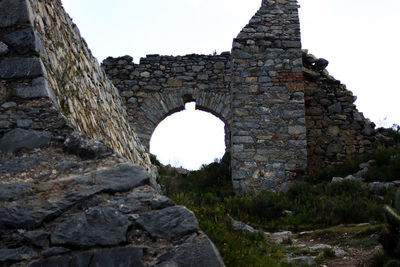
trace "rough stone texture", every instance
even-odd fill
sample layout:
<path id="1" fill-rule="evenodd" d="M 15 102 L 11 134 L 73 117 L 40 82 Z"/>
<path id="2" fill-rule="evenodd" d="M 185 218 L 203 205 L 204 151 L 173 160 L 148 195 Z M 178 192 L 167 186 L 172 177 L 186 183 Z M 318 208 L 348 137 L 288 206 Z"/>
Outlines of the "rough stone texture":
<path id="1" fill-rule="evenodd" d="M 162 256 L 161 259 L 162 263 L 158 266 L 179 266 L 186 267 L 197 266 L 220 267 L 225 266 L 219 253 L 212 242 L 207 238 L 206 238 L 194 243 L 187 243 L 177 247 L 174 251 Z"/>
<path id="2" fill-rule="evenodd" d="M 102 159 L 84 159 L 64 153 L 59 142 L 56 153 L 53 146 L 39 152 L 38 158 L 45 157 L 57 159 L 51 166 L 46 158 L 45 163 L 32 171 L 54 173 L 58 162 L 76 159 L 82 167 L 88 164 L 95 166 L 95 170 L 73 169 L 65 169 L 59 175 L 38 179 L 32 184 L 0 184 L 0 237 L 0 266 L 147 266 L 154 266 L 161 262 L 165 263 L 166 255 L 170 255 L 168 259 L 179 265 L 188 266 L 198 263 L 216 266 L 224 266 L 220 256 L 208 238 L 199 230 L 198 223 L 192 212 L 181 206 L 177 206 L 167 197 L 160 195 L 156 188 L 151 187 L 150 175 L 141 167 L 129 162 L 119 163 L 121 159 L 114 154 Z M 26 178 L 22 173 L 16 173 L 11 177 L 3 175 L 0 179 L 7 182 Z"/>
<path id="3" fill-rule="evenodd" d="M 4 0 L 0 2 L 0 28 L 4 28 L 13 26 L 18 25 L 29 25 L 32 21 L 32 16 L 33 18 L 32 12 L 30 8 L 27 4 L 28 0 Z"/>
<path id="4" fill-rule="evenodd" d="M 20 197 L 28 193 L 32 190 L 33 186 L 32 184 L 28 183 L 15 183 L 11 184 L 0 184 L 0 201 L 11 201 Z"/>
<path id="5" fill-rule="evenodd" d="M 317 262 L 316 262 L 314 257 L 308 256 L 299 256 L 301 257 L 287 258 L 286 261 L 287 263 L 292 264 L 296 266 L 303 265 L 309 266 L 313 266 L 317 265 Z"/>
<path id="6" fill-rule="evenodd" d="M 154 211 L 147 213 L 142 214 L 136 221 L 136 222 L 154 237 L 165 238 L 171 238 L 175 236 L 183 236 L 195 232 L 199 230 L 199 226 L 197 221 L 193 213 L 182 206 L 176 206 Z"/>
<path id="7" fill-rule="evenodd" d="M 128 219 L 113 208 L 107 207 L 98 207 L 87 210 L 85 213 L 78 214 L 58 227 L 51 235 L 51 241 L 52 245 L 56 245 L 76 247 L 89 247 L 97 245 L 106 246 L 111 246 L 119 244 L 126 241 L 126 233 L 130 223 Z"/>
<path id="8" fill-rule="evenodd" d="M 10 159 L 0 160 L 0 174 L 13 173 L 17 173 L 22 172 L 38 164 L 44 160 L 44 158 L 40 157 L 15 157 Z"/>
<path id="9" fill-rule="evenodd" d="M 73 266 L 80 267 L 105 266 L 109 267 L 136 266 L 140 267 L 145 266 L 142 262 L 143 249 L 138 247 L 123 247 L 119 248 L 114 248 L 98 250 L 87 252 L 79 253 L 73 256 L 63 256 L 46 259 L 36 262 L 30 265 L 30 267 L 52 267 L 57 266 L 64 267 Z"/>
<path id="10" fill-rule="evenodd" d="M 6 26 L 7 30 L 0 32 L 1 51 L 0 64 L 0 104 L 12 99 L 19 104 L 6 113 L 1 113 L 5 117 L 0 118 L 0 136 L 16 127 L 20 127 L 28 129 L 46 129 L 59 139 L 71 132 L 71 128 L 83 133 L 95 140 L 99 139 L 116 152 L 151 171 L 151 166 L 148 155 L 127 121 L 127 114 L 117 90 L 107 78 L 80 35 L 79 31 L 62 7 L 61 0 L 52 1 L 22 0 L 11 1 L 7 0 L 0 2 L 0 28 Z M 43 113 L 28 112 L 36 107 L 42 109 Z"/>
<path id="11" fill-rule="evenodd" d="M 303 53 L 303 69 L 305 81 L 306 120 L 307 126 L 307 140 L 308 166 L 309 170 L 315 170 L 330 165 L 343 163 L 350 157 L 373 151 L 376 140 L 376 133 L 374 129 L 375 125 L 368 120 L 364 118 L 363 114 L 359 112 L 354 104 L 356 97 L 339 81 L 333 78 L 324 68 L 329 64 L 325 59 L 318 59 L 304 50 Z"/>
<path id="12" fill-rule="evenodd" d="M 65 139 L 64 144 L 64 150 L 65 152 L 77 155 L 82 158 L 86 159 L 99 158 L 105 157 L 111 154 L 112 150 L 101 142 L 87 138 L 80 133 L 74 132 Z"/>
<path id="13" fill-rule="evenodd" d="M 297 1 L 264 0 L 261 7 L 246 26 L 233 41 L 232 58 L 232 84 L 231 88 L 232 98 L 232 145 L 231 149 L 233 185 L 239 191 L 257 190 L 261 188 L 278 189 L 284 184 L 296 178 L 296 174 L 305 171 L 307 162 L 304 93 L 302 66 L 302 59 Z"/>
<path id="14" fill-rule="evenodd" d="M 161 121 L 171 114 L 184 109 L 185 103 L 194 101 L 197 109 L 209 112 L 221 119 L 225 124 L 225 146 L 230 147 L 231 96 L 230 91 L 230 53 L 226 52 L 219 55 L 199 55 L 195 54 L 175 57 L 171 56 L 150 55 L 140 60 L 140 64 L 133 64 L 133 57 L 127 56 L 116 58 L 107 58 L 102 65 L 108 76 L 119 90 L 121 96 L 128 110 L 128 117 L 131 124 L 143 144 L 148 148 L 151 136 L 155 129 Z"/>
<path id="15" fill-rule="evenodd" d="M 7 58 L 0 61 L 0 79 L 23 78 L 28 78 L 37 77 L 43 75 L 44 71 L 44 66 L 42 62 L 39 58 L 28 58 L 16 57 L 14 58 Z"/>
<path id="16" fill-rule="evenodd" d="M 49 144 L 51 136 L 51 133 L 45 131 L 41 132 L 37 131 L 32 131 L 17 128 L 5 134 L 0 140 L 0 151 L 4 152 L 9 153 L 17 152 L 22 149 L 30 149 L 39 148 Z"/>

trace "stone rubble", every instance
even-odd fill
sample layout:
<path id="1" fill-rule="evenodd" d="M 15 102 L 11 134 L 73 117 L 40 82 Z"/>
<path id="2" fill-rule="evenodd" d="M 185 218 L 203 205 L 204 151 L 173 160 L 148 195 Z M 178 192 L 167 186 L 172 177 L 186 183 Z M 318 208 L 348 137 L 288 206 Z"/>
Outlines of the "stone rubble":
<path id="1" fill-rule="evenodd" d="M 88 266 L 95 263 L 101 266 L 183 266 L 225 266 L 213 243 L 201 232 L 197 220 L 192 212 L 181 206 L 175 206 L 172 200 L 160 194 L 158 189 L 151 186 L 153 178 L 141 167 L 133 163 L 116 161 L 113 155 L 91 159 L 82 159 L 76 156 L 72 157 L 62 152 L 62 142 L 57 147 L 50 146 L 42 152 L 48 155 L 54 153 L 59 162 L 68 162 L 85 166 L 86 162 L 92 162 L 97 168 L 88 172 L 83 170 L 65 169 L 51 180 L 36 180 L 32 183 L 0 183 L 0 266 Z M 39 168 L 44 171 L 42 166 L 33 165 L 29 163 L 20 168 L 3 168 L 0 177 L 4 178 L 8 172 L 18 177 L 33 168 Z M 3 162 L 10 162 L 15 159 L 10 154 L 11 158 L 0 159 L 0 166 L 5 166 Z M 50 159 L 41 156 L 28 157 L 46 162 Z M 53 171 L 59 165 L 55 162 L 46 167 Z M 109 166 L 101 165 L 102 160 L 109 162 Z M 19 156 L 16 162 L 20 162 L 24 157 Z"/>

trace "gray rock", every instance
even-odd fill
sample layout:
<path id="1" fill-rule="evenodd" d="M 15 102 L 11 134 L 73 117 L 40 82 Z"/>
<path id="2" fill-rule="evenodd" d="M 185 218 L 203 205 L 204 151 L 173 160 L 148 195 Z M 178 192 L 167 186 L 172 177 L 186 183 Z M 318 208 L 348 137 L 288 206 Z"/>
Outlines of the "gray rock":
<path id="1" fill-rule="evenodd" d="M 27 4 L 28 2 L 25 0 L 4 0 L 0 2 L 0 27 L 9 27 L 18 24 L 31 24 L 33 16 L 31 10 Z"/>
<path id="2" fill-rule="evenodd" d="M 6 54 L 8 51 L 8 46 L 4 43 L 0 41 L 0 55 Z"/>
<path id="3" fill-rule="evenodd" d="M 32 124 L 32 120 L 28 119 L 19 119 L 21 120 L 17 120 L 17 127 L 20 128 L 29 128 Z"/>
<path id="4" fill-rule="evenodd" d="M 21 78 L 33 78 L 39 76 L 45 75 L 45 69 L 43 64 L 40 58 L 7 58 L 0 61 L 0 78 L 4 79 Z"/>
<path id="5" fill-rule="evenodd" d="M 100 188 L 102 192 L 123 192 L 128 191 L 136 187 L 144 185 L 149 184 L 150 176 L 143 168 L 139 166 L 132 163 L 124 163 L 115 167 L 94 173 L 90 175 L 79 177 L 75 179 L 72 183 L 75 184 L 81 184 L 96 185 L 96 187 Z"/>
<path id="6" fill-rule="evenodd" d="M 70 249 L 62 247 L 50 247 L 40 255 L 46 258 L 50 257 L 67 253 L 71 251 Z"/>
<path id="7" fill-rule="evenodd" d="M 125 214 L 129 214 L 136 213 L 140 211 L 144 211 L 146 209 L 145 208 L 140 201 L 139 201 L 134 197 L 134 193 L 119 199 L 113 200 L 110 201 L 111 205 L 117 209 L 121 212 Z"/>
<path id="8" fill-rule="evenodd" d="M 40 38 L 37 37 L 32 27 L 31 27 L 20 30 L 18 30 L 4 36 L 4 40 L 14 48 L 19 54 L 24 54 L 28 52 L 32 52 L 39 51 L 43 46 L 41 43 Z"/>
<path id="9" fill-rule="evenodd" d="M 344 180 L 344 178 L 340 177 L 333 177 L 331 183 L 336 183 L 345 181 Z"/>
<path id="10" fill-rule="evenodd" d="M 308 256 L 299 256 L 301 257 L 296 257 L 292 258 L 288 257 L 285 261 L 290 264 L 294 264 L 295 266 L 300 265 L 306 265 L 310 266 L 315 265 L 317 264 L 314 257 Z"/>
<path id="11" fill-rule="evenodd" d="M 61 173 L 66 171 L 69 170 L 79 167 L 79 164 L 75 163 L 76 162 L 65 161 L 59 164 L 55 167 L 56 171 Z"/>
<path id="12" fill-rule="evenodd" d="M 34 229 L 40 226 L 44 221 L 48 221 L 54 219 L 77 203 L 82 201 L 95 194 L 101 192 L 101 188 L 95 188 L 82 191 L 78 191 L 70 194 L 56 202 L 49 203 L 43 206 L 40 200 L 39 201 L 31 201 L 30 206 L 23 203 L 18 207 L 7 208 L 0 206 L 0 228 L 20 229 L 18 228 L 27 229 Z"/>
<path id="13" fill-rule="evenodd" d="M 234 57 L 240 59 L 248 59 L 252 58 L 252 55 L 243 51 L 234 51 L 232 55 Z"/>
<path id="14" fill-rule="evenodd" d="M 10 131 L 3 136 L 0 140 L 0 151 L 4 152 L 11 153 L 17 152 L 22 149 L 29 149 L 40 148 L 44 146 L 49 144 L 51 139 L 51 133 L 46 131 L 42 131 L 26 130 L 17 128 Z"/>
<path id="15" fill-rule="evenodd" d="M 189 267 L 196 266 L 219 267 L 225 266 L 221 257 L 218 251 L 213 244 L 207 237 L 195 243 L 186 243 L 178 247 L 172 252 L 164 255 L 159 258 L 161 262 L 158 266 L 165 266 L 163 267 L 172 266 Z"/>
<path id="16" fill-rule="evenodd" d="M 11 124 L 10 122 L 6 121 L 0 121 L 0 129 L 6 129 L 10 128 Z"/>
<path id="17" fill-rule="evenodd" d="M 90 266 L 100 266 L 115 267 L 130 266 L 141 267 L 145 265 L 142 263 L 143 249 L 139 247 L 122 247 L 120 248 L 113 248 L 100 250 L 93 253 L 93 257 L 91 261 Z"/>
<path id="18" fill-rule="evenodd" d="M 283 232 L 278 232 L 271 234 L 271 238 L 275 244 L 279 244 L 283 243 L 283 241 L 290 239 L 293 237 L 293 233 L 290 231 L 281 231 Z"/>
<path id="19" fill-rule="evenodd" d="M 332 247 L 332 246 L 325 244 L 317 244 L 309 248 L 310 250 L 315 251 L 327 249 L 331 249 Z"/>
<path id="20" fill-rule="evenodd" d="M 66 138 L 64 145 L 64 151 L 71 154 L 74 154 L 84 159 L 105 158 L 113 153 L 112 149 L 111 149 L 102 143 L 98 141 L 90 139 L 77 132 L 75 132 Z"/>
<path id="21" fill-rule="evenodd" d="M 7 109 L 12 108 L 17 106 L 17 105 L 16 103 L 11 101 L 12 102 L 7 102 L 1 105 L 2 108 Z"/>
<path id="22" fill-rule="evenodd" d="M 233 229 L 236 231 L 238 231 L 246 233 L 252 233 L 257 232 L 254 228 L 249 225 L 246 224 L 240 221 L 236 221 L 234 220 L 232 224 Z"/>
<path id="23" fill-rule="evenodd" d="M 37 255 L 34 251 L 27 247 L 19 247 L 21 248 L 9 249 L 0 249 L 0 263 L 8 262 L 16 262 L 24 260 L 29 260 L 34 258 L 38 256 Z"/>
<path id="24" fill-rule="evenodd" d="M 361 163 L 359 166 L 360 170 L 361 170 L 365 168 L 370 168 L 371 166 L 372 165 L 368 162 L 364 162 L 366 163 Z"/>
<path id="25" fill-rule="evenodd" d="M 170 207 L 160 210 L 153 211 L 146 213 L 142 214 L 136 221 L 138 225 L 139 225 L 148 232 L 154 237 L 165 238 L 175 238 L 179 237 L 195 232 L 199 230 L 199 226 L 197 220 L 192 212 L 182 206 L 173 206 L 175 207 Z"/>
<path id="26" fill-rule="evenodd" d="M 336 257 L 344 257 L 348 255 L 348 253 L 342 249 L 337 247 L 334 247 L 332 250 L 334 253 Z"/>
<path id="27" fill-rule="evenodd" d="M 44 158 L 40 157 L 13 157 L 13 158 L 2 160 L 0 160 L 0 173 L 4 174 L 6 173 L 10 173 L 14 174 L 15 173 L 19 173 L 31 168 L 44 161 Z"/>
<path id="28" fill-rule="evenodd" d="M 151 207 L 153 210 L 157 210 L 161 209 L 175 205 L 175 203 L 169 198 L 162 195 L 157 195 L 152 201 L 151 203 Z"/>
<path id="29" fill-rule="evenodd" d="M 17 199 L 26 194 L 32 190 L 33 186 L 31 183 L 15 183 L 13 184 L 0 184 L 0 201 L 12 201 Z"/>
<path id="30" fill-rule="evenodd" d="M 315 63 L 313 67 L 313 69 L 317 71 L 321 71 L 325 69 L 329 64 L 329 61 L 325 59 L 321 58 L 319 59 L 315 62 Z"/>
<path id="31" fill-rule="evenodd" d="M 33 263 L 28 266 L 30 267 L 71 267 L 71 257 L 67 256 L 60 256 L 58 257 L 54 257 L 41 260 Z M 79 266 L 84 266 L 86 267 L 89 265 L 81 265 Z M 78 266 L 78 265 L 74 265 L 77 266 Z"/>
<path id="32" fill-rule="evenodd" d="M 363 179 L 359 178 L 358 178 L 352 175 L 347 175 L 349 176 L 344 177 L 344 180 L 356 181 L 360 181 Z"/>
<path id="33" fill-rule="evenodd" d="M 81 213 L 75 216 L 58 226 L 55 231 L 51 235 L 51 241 L 52 245 L 58 245 L 76 247 L 89 247 L 97 245 L 106 246 L 118 245 L 119 244 L 126 241 L 126 233 L 130 223 L 128 219 L 116 210 L 112 208 L 102 206 L 104 207 L 97 207 L 88 209 L 85 213 Z"/>
<path id="34" fill-rule="evenodd" d="M 73 256 L 65 255 L 57 257 L 53 257 L 42 260 L 31 264 L 30 267 L 67 267 L 71 266 L 78 267 L 93 267 L 98 266 L 117 267 L 134 266 L 140 267 L 144 266 L 142 261 L 143 253 L 143 249 L 139 247 L 118 247 L 116 248 L 110 248 L 92 251 L 83 252 L 77 253 Z"/>
<path id="35" fill-rule="evenodd" d="M 20 86 L 16 88 L 16 92 L 17 96 L 18 96 L 25 99 L 36 98 L 49 97 L 54 100 L 55 100 L 55 98 L 54 94 L 47 81 L 44 77 L 38 77 L 32 81 L 32 84 L 27 86 L 27 85 Z"/>
<path id="36" fill-rule="evenodd" d="M 48 243 L 48 239 L 49 233 L 44 231 L 29 231 L 24 234 L 25 239 L 30 243 L 35 246 L 38 247 L 45 247 Z"/>

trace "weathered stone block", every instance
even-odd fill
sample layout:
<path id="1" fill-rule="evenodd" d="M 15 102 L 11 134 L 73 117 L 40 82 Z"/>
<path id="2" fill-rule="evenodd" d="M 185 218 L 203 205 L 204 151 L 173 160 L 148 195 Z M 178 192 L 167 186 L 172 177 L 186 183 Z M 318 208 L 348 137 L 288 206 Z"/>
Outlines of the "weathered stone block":
<path id="1" fill-rule="evenodd" d="M 16 25 L 28 25 L 32 23 L 33 18 L 33 14 L 28 0 L 4 0 L 0 2 L 0 27 L 10 27 Z"/>
<path id="2" fill-rule="evenodd" d="M 45 75 L 46 72 L 43 64 L 40 58 L 22 58 L 16 57 L 18 58 L 7 58 L 0 61 L 0 78 L 4 79 L 21 78 L 31 78 L 39 76 Z"/>

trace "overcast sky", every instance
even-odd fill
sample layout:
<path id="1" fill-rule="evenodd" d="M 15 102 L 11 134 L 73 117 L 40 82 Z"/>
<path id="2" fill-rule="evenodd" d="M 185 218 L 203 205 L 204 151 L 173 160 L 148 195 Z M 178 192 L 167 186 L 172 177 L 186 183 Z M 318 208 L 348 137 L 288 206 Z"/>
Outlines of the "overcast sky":
<path id="1" fill-rule="evenodd" d="M 218 53 L 231 50 L 232 40 L 248 22 L 261 5 L 262 0 L 115 0 L 63 0 L 64 7 L 78 26 L 94 55 L 101 61 L 109 56 L 132 55 L 136 63 L 147 54 L 180 55 L 195 53 L 204 54 L 212 54 L 215 49 Z M 399 100 L 400 96 L 400 88 L 397 78 L 400 74 L 400 33 L 400 0 L 300 0 L 300 15 L 303 47 L 318 57 L 326 58 L 330 63 L 327 70 L 337 79 L 341 80 L 358 98 L 356 103 L 359 110 L 376 123 L 390 126 L 394 123 L 400 124 Z M 158 127 L 152 139 L 151 150 L 165 163 L 176 163 L 192 169 L 223 155 L 223 124 L 219 124 L 203 115 L 192 115 L 201 112 L 192 110 L 186 115 L 176 115 L 177 119 L 170 117 L 163 121 L 162 126 Z"/>

